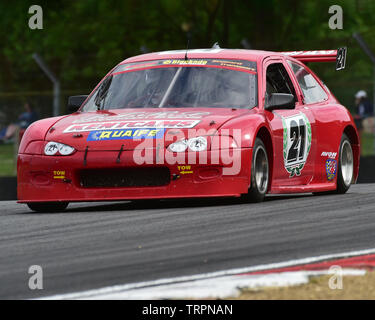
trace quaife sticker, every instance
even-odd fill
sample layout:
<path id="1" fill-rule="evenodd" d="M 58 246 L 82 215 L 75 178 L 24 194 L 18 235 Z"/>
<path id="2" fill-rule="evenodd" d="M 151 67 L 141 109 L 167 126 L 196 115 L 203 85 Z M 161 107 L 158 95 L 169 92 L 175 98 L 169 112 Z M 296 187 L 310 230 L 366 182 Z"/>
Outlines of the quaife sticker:
<path id="1" fill-rule="evenodd" d="M 123 129 L 121 130 L 102 130 L 94 131 L 90 132 L 87 138 L 87 141 L 94 141 L 111 140 L 134 139 L 144 139 L 151 138 L 155 139 L 162 138 L 164 134 L 165 129 Z"/>
<path id="2" fill-rule="evenodd" d="M 288 117 L 282 117 L 283 129 L 283 150 L 284 166 L 286 170 L 290 175 L 290 177 L 299 176 L 304 167 L 310 151 L 312 136 L 311 125 L 305 114 L 301 113 Z"/>

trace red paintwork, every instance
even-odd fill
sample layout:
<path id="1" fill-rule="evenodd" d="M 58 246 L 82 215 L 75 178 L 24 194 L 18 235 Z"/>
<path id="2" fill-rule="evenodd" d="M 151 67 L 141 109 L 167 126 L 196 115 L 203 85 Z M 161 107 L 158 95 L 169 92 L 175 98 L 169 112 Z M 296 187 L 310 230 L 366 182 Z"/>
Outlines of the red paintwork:
<path id="1" fill-rule="evenodd" d="M 240 275 L 247 275 L 279 273 L 285 272 L 308 271 L 313 271 L 326 270 L 333 266 L 339 266 L 343 268 L 358 269 L 362 269 L 373 270 L 375 267 L 375 254 L 370 254 L 368 255 L 364 255 L 352 257 L 347 258 L 335 259 L 302 265 L 280 268 L 270 269 L 264 270 L 243 274 Z"/>
<path id="2" fill-rule="evenodd" d="M 300 61 L 301 62 L 336 62 L 337 50 L 319 50 L 317 51 L 300 51 L 284 52 L 280 52 L 283 54 L 294 58 Z"/>
<path id="3" fill-rule="evenodd" d="M 257 62 L 258 86 L 258 106 L 250 110 L 244 109 L 207 108 L 149 109 L 127 109 L 81 113 L 46 119 L 34 122 L 25 132 L 20 145 L 18 159 L 18 202 L 73 201 L 88 201 L 134 199 L 236 196 L 247 193 L 250 183 L 252 148 L 257 135 L 270 137 L 265 143 L 268 150 L 271 168 L 271 181 L 268 193 L 290 193 L 328 191 L 336 188 L 336 177 L 330 182 L 327 178 L 325 164 L 327 157 L 321 157 L 322 152 L 338 152 L 340 142 L 344 129 L 351 138 L 355 161 L 354 174 L 355 180 L 358 176 L 359 162 L 359 137 L 352 117 L 346 108 L 327 90 L 328 99 L 322 103 L 305 105 L 302 98 L 302 93 L 293 74 L 286 61 L 288 59 L 301 64 L 311 73 L 311 70 L 295 59 L 280 53 L 250 50 L 223 50 L 198 51 L 190 50 L 188 54 L 189 59 L 204 58 L 251 60 Z M 67 127 L 78 121 L 84 121 L 93 116 L 103 116 L 109 122 L 114 118 L 130 112 L 161 112 L 159 111 L 200 112 L 209 112 L 210 114 L 202 116 L 194 129 L 213 129 L 218 136 L 226 130 L 241 129 L 241 138 L 236 141 L 240 146 L 234 150 L 236 157 L 241 157 L 241 167 L 237 175 L 227 176 L 222 175 L 223 168 L 228 167 L 226 160 L 219 156 L 220 162 L 214 165 L 192 165 L 192 173 L 182 175 L 178 180 L 171 180 L 170 185 L 159 187 L 93 188 L 84 188 L 79 185 L 78 172 L 84 168 L 118 168 L 124 166 L 137 166 L 132 157 L 133 149 L 141 142 L 132 140 L 109 140 L 104 143 L 86 141 L 89 132 L 80 132 L 81 137 L 74 137 L 74 133 L 62 133 Z M 286 117 L 300 113 L 304 113 L 311 123 L 312 135 L 311 149 L 300 176 L 290 177 L 284 166 L 283 153 L 283 126 L 280 116 Z M 279 62 L 284 64 L 294 85 L 298 99 L 294 110 L 279 110 L 272 112 L 264 110 L 265 74 L 266 66 L 272 62 Z M 46 156 L 42 153 L 46 141 L 62 142 L 73 147 L 78 151 L 69 156 Z M 176 52 L 152 53 L 129 58 L 119 64 L 164 59 L 184 59 L 186 51 Z M 126 141 L 126 150 L 122 154 L 120 163 L 115 163 L 123 141 Z M 66 182 L 61 179 L 54 179 L 54 171 L 65 171 Z M 178 165 L 166 165 L 173 174 L 179 174 Z M 83 161 L 86 146 L 89 147 L 86 167 Z M 151 152 L 155 155 L 160 150 L 154 147 Z M 155 145 L 165 142 L 155 138 Z M 165 136 L 175 129 L 166 129 Z M 186 133 L 186 128 L 181 131 Z M 166 146 L 172 141 L 167 141 Z"/>

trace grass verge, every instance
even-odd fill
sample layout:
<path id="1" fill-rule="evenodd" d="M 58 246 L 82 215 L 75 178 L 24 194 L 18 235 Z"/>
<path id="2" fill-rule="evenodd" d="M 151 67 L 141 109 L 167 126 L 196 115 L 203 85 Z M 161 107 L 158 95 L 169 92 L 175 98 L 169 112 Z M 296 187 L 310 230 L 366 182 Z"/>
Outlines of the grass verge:
<path id="1" fill-rule="evenodd" d="M 311 277 L 309 283 L 303 285 L 287 287 L 274 287 L 255 289 L 248 289 L 242 290 L 240 296 L 234 299 L 239 300 L 347 300 L 351 299 L 360 300 L 375 300 L 375 272 L 373 271 L 367 273 L 363 276 L 344 276 L 342 283 L 344 288 L 332 290 L 328 285 L 330 276 Z"/>
<path id="2" fill-rule="evenodd" d="M 16 166 L 14 156 L 15 151 L 14 150 L 14 145 L 12 144 L 3 144 L 1 145 L 0 146 L 0 176 L 15 176 L 16 174 Z"/>
<path id="3" fill-rule="evenodd" d="M 361 135 L 361 156 L 369 156 L 374 155 L 374 136 L 373 134 L 365 133 L 363 132 Z"/>

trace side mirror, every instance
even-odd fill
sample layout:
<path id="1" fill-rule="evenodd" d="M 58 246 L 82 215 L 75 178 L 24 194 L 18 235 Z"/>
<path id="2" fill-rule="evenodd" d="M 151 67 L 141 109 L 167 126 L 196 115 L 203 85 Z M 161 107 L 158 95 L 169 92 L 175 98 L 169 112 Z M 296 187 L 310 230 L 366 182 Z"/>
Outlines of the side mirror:
<path id="1" fill-rule="evenodd" d="M 294 95 L 290 94 L 280 93 L 272 93 L 274 94 L 270 94 L 266 100 L 265 109 L 269 111 L 271 111 L 277 109 L 293 109 L 295 108 L 295 104 Z"/>
<path id="2" fill-rule="evenodd" d="M 68 111 L 69 113 L 73 113 L 77 111 L 81 106 L 83 102 L 87 99 L 88 95 L 78 95 L 76 96 L 70 96 L 68 99 Z"/>

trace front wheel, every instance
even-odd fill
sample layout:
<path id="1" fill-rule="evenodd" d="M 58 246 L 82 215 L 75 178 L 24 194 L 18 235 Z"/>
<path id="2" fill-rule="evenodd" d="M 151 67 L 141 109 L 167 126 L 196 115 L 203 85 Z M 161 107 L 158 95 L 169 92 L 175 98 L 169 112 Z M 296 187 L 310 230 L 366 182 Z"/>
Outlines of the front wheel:
<path id="1" fill-rule="evenodd" d="M 261 139 L 256 138 L 253 150 L 253 154 L 251 166 L 251 185 L 247 195 L 245 195 L 245 200 L 252 202 L 259 202 L 263 201 L 268 189 L 269 179 L 269 165 L 267 153 L 265 146 Z"/>
<path id="2" fill-rule="evenodd" d="M 353 153 L 350 141 L 346 134 L 343 134 L 340 145 L 339 154 L 338 172 L 336 193 L 342 194 L 347 192 L 352 182 L 353 178 L 354 160 Z"/>
<path id="3" fill-rule="evenodd" d="M 60 212 L 64 211 L 67 207 L 69 203 L 67 202 L 37 202 L 33 203 L 27 203 L 27 205 L 32 211 L 41 212 L 48 213 L 46 212 L 52 213 L 56 212 Z"/>

